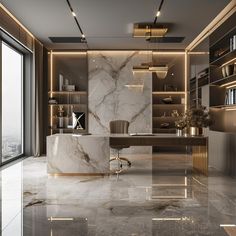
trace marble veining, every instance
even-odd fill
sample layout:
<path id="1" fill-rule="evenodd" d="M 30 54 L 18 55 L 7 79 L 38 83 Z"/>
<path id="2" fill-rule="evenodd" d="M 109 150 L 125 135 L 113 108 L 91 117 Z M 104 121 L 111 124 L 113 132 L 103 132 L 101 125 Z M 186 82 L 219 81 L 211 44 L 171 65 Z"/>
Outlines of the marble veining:
<path id="1" fill-rule="evenodd" d="M 109 173 L 109 163 L 110 155 L 109 138 L 104 136 L 74 136 L 71 134 L 55 134 L 57 135 L 47 136 L 47 169 L 49 174 L 68 173 Z"/>
<path id="2" fill-rule="evenodd" d="M 141 54 L 137 51 L 125 52 L 117 52 L 101 51 L 99 52 L 91 52 L 88 54 L 89 66 L 89 132 L 97 134 L 105 134 L 109 133 L 109 121 L 119 119 L 129 120 L 130 124 L 129 132 L 152 132 L 152 119 L 151 102 L 152 88 L 151 73 L 146 73 L 132 74 L 132 67 L 139 65 L 147 60 L 151 55 Z M 138 91 L 129 90 L 125 85 L 130 83 L 136 77 L 141 77 L 144 82 L 144 88 L 142 92 Z M 151 153 L 151 147 L 132 147 L 128 149 L 124 149 L 123 152 L 130 153 Z"/>

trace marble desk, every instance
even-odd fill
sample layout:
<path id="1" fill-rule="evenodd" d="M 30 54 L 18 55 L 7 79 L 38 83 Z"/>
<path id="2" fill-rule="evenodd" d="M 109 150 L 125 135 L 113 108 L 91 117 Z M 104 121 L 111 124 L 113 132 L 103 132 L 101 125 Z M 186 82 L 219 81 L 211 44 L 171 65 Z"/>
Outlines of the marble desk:
<path id="1" fill-rule="evenodd" d="M 207 175 L 208 173 L 208 137 L 200 136 L 177 136 L 174 134 L 156 134 L 152 136 L 141 135 L 133 136 L 126 134 L 96 135 L 81 136 L 70 134 L 56 134 L 47 137 L 47 169 L 49 174 L 108 174 L 109 172 L 110 146 L 121 146 L 125 145 L 132 146 L 188 146 L 192 147 L 193 167 L 197 172 Z"/>
<path id="2" fill-rule="evenodd" d="M 47 170 L 48 174 L 66 175 L 85 174 L 105 174 L 109 173 L 109 161 L 110 157 L 109 136 L 89 135 L 82 136 L 70 134 L 56 134 L 47 137 Z"/>

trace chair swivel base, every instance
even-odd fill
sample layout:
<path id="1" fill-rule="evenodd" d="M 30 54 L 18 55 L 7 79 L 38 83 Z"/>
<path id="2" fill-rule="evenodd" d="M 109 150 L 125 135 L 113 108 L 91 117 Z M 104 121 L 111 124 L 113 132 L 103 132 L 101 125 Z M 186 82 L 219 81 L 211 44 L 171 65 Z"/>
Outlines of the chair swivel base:
<path id="1" fill-rule="evenodd" d="M 119 173 L 123 171 L 124 170 L 122 161 L 123 161 L 127 162 L 127 166 L 130 168 L 131 166 L 131 162 L 126 158 L 120 157 L 117 157 L 110 159 L 110 162 L 115 161 L 117 161 L 118 167 L 114 172 L 118 174 Z"/>

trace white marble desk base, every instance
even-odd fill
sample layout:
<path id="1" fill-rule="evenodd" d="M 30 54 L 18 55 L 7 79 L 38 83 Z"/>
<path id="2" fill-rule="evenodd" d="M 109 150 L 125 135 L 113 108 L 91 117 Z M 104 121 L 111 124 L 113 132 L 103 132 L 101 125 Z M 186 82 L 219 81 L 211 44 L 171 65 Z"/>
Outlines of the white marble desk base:
<path id="1" fill-rule="evenodd" d="M 55 134 L 57 135 L 47 136 L 47 173 L 51 175 L 87 175 L 108 174 L 110 170 L 109 162 L 110 156 L 109 137 L 103 136 L 96 136 L 92 135 L 84 136 L 74 136 L 71 134 Z"/>

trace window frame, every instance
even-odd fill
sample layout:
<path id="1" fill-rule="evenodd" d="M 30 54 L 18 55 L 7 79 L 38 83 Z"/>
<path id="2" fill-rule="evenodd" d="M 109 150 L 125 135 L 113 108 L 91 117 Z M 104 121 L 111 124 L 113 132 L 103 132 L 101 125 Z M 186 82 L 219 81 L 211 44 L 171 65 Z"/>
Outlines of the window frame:
<path id="1" fill-rule="evenodd" d="M 25 156 L 25 124 L 24 120 L 25 112 L 25 99 L 24 95 L 25 89 L 25 53 L 20 50 L 16 48 L 16 47 L 6 40 L 4 40 L 0 35 L 0 58 L 1 56 L 0 65 L 0 91 L 2 91 L 2 45 L 4 44 L 22 56 L 21 59 L 21 140 L 22 150 L 21 154 L 18 155 L 9 159 L 10 160 L 3 161 L 2 154 L 2 115 L 0 115 L 0 149 L 1 147 L 0 154 L 1 158 L 0 163 L 1 166 L 9 163 Z M 2 114 L 2 93 L 0 93 L 0 114 Z"/>

